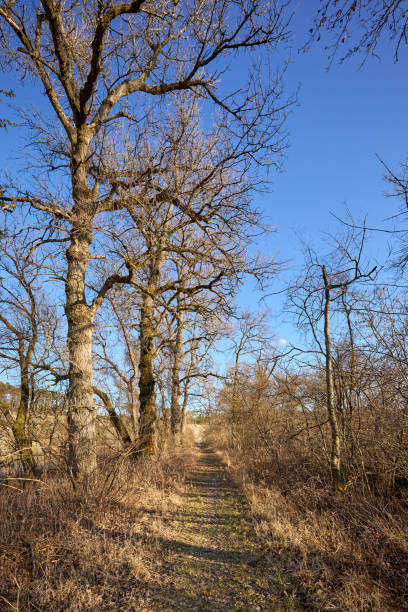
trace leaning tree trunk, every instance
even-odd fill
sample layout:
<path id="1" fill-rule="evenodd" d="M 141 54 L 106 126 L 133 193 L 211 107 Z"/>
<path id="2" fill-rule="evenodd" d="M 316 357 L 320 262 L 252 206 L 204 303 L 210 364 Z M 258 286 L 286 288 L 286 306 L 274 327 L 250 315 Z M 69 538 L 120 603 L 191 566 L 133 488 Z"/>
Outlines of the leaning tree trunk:
<path id="1" fill-rule="evenodd" d="M 69 383 L 67 395 L 68 409 L 69 466 L 74 478 L 79 478 L 85 475 L 90 475 L 96 468 L 96 415 L 93 394 L 92 338 L 93 334 L 95 309 L 87 304 L 85 290 L 85 279 L 86 271 L 90 258 L 90 245 L 92 241 L 92 216 L 88 213 L 91 203 L 86 207 L 76 209 L 77 216 L 70 233 L 70 244 L 66 252 L 67 262 L 67 272 L 65 288 L 66 294 L 65 312 L 67 317 L 68 327 L 67 341 L 69 356 Z"/>
<path id="2" fill-rule="evenodd" d="M 103 401 L 111 422 L 116 431 L 124 449 L 127 450 L 131 449 L 133 445 L 132 440 L 129 434 L 127 429 L 122 420 L 115 410 L 111 402 L 109 396 L 105 392 L 98 388 L 94 386 L 93 389 L 95 394 Z"/>
<path id="3" fill-rule="evenodd" d="M 327 403 L 328 416 L 331 430 L 331 456 L 330 463 L 333 489 L 336 491 L 342 491 L 341 467 L 341 460 L 340 437 L 335 406 L 334 397 L 333 364 L 332 349 L 330 331 L 330 305 L 331 301 L 329 284 L 325 267 L 323 266 L 322 270 L 325 289 L 324 322 L 324 329 L 326 356 L 325 355 L 326 367 L 326 381 Z"/>
<path id="4" fill-rule="evenodd" d="M 139 383 L 139 453 L 146 455 L 151 455 L 155 453 L 156 449 L 156 400 L 154 370 L 154 325 L 153 318 L 154 312 L 152 295 L 148 287 L 148 291 L 144 293 L 143 298 L 140 316 L 140 355 L 139 370 L 140 374 Z"/>
<path id="5" fill-rule="evenodd" d="M 180 371 L 181 363 L 182 343 L 183 321 L 183 312 L 181 311 L 177 313 L 177 324 L 176 335 L 173 346 L 173 357 L 172 378 L 171 401 L 171 432 L 175 437 L 180 431 L 180 423 L 181 419 L 180 408 Z"/>

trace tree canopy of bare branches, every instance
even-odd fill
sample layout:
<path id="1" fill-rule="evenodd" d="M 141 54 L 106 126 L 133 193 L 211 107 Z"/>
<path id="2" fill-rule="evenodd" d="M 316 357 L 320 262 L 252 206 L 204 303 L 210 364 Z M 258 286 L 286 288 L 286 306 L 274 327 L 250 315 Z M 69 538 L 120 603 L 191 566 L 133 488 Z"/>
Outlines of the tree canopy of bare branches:
<path id="1" fill-rule="evenodd" d="M 264 71 L 256 60 L 245 81 L 230 91 L 218 85 L 232 59 L 254 51 L 271 50 L 287 38 L 287 3 L 264 0 L 170 2 L 137 0 L 125 3 L 106 1 L 79 2 L 72 6 L 67 2 L 43 0 L 34 3 L 1 1 L 0 7 L 1 66 L 13 65 L 23 77 L 30 75 L 40 85 L 52 110 L 44 116 L 26 113 L 25 121 L 37 146 L 38 163 L 50 177 L 51 172 L 64 173 L 60 190 L 38 181 L 36 191 L 19 184 L 2 197 L 3 206 L 12 209 L 17 203 L 26 204 L 59 223 L 66 235 L 65 311 L 68 324 L 69 374 L 68 398 L 69 406 L 70 463 L 75 478 L 95 468 L 95 414 L 92 385 L 92 339 L 95 314 L 114 284 L 132 283 L 135 271 L 131 262 L 125 262 L 127 270 L 111 273 L 90 298 L 86 289 L 96 218 L 125 209 L 127 200 L 124 196 L 137 180 L 151 186 L 162 200 L 172 200 L 172 194 L 149 183 L 153 168 L 142 165 L 138 178 L 131 167 L 131 181 L 124 148 L 113 166 L 106 144 L 113 141 L 118 152 L 120 138 L 129 128 L 134 133 L 135 149 L 145 134 L 146 120 L 158 106 L 149 107 L 152 99 L 162 102 L 171 92 L 195 90 L 205 103 L 215 105 L 219 112 L 218 121 L 230 129 L 231 159 L 240 155 L 245 164 L 275 162 L 282 147 L 280 132 L 286 104 L 282 101 L 281 72 Z"/>

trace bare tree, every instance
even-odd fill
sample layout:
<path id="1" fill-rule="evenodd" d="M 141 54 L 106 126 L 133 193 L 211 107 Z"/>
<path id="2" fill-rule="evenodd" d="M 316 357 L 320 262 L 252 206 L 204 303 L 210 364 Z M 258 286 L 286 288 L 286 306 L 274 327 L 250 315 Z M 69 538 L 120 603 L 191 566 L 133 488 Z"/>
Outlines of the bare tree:
<path id="1" fill-rule="evenodd" d="M 337 408 L 335 404 L 334 387 L 332 336 L 330 327 L 331 303 L 340 301 L 350 286 L 359 281 L 372 280 L 377 267 L 365 271 L 362 258 L 366 232 L 364 228 L 359 235 L 352 231 L 344 237 L 335 239 L 336 248 L 332 254 L 330 264 L 322 263 L 321 257 L 309 248 L 306 251 L 306 271 L 289 291 L 289 299 L 298 317 L 298 324 L 303 326 L 311 332 L 320 352 L 324 356 L 325 362 L 326 388 L 326 403 L 331 432 L 331 442 L 330 465 L 333 488 L 338 491 L 342 490 L 341 458 L 340 437 Z M 324 323 L 323 342 L 320 336 L 318 326 L 322 318 Z"/>
<path id="2" fill-rule="evenodd" d="M 137 323 L 139 315 L 140 301 L 134 290 L 128 287 L 121 290 L 115 289 L 109 295 L 96 321 L 95 345 L 94 350 L 95 372 L 99 379 L 98 388 L 112 386 L 116 388 L 117 402 L 122 404 L 126 409 L 131 421 L 130 433 L 123 434 L 126 428 L 123 422 L 118 430 L 117 424 L 121 419 L 117 413 L 114 419 L 113 424 L 125 446 L 129 445 L 131 438 L 134 444 L 138 436 L 138 393 L 137 386 L 139 355 L 139 341 L 137 331 Z M 113 415 L 112 402 L 109 413 Z"/>
<path id="3" fill-rule="evenodd" d="M 231 428 L 233 445 L 235 444 L 236 436 L 236 429 L 238 426 L 240 418 L 239 411 L 240 398 L 239 389 L 239 379 L 240 365 L 242 357 L 255 358 L 263 350 L 265 342 L 270 342 L 270 333 L 268 329 L 267 318 L 267 312 L 252 312 L 248 310 L 244 310 L 239 317 L 231 339 L 232 341 L 233 360 L 231 390 Z"/>
<path id="4" fill-rule="evenodd" d="M 253 185 L 241 167 L 241 154 L 232 161 L 230 147 L 224 145 L 224 130 L 217 127 L 211 137 L 204 138 L 197 112 L 197 98 L 187 94 L 175 103 L 172 112 L 155 132 L 161 146 L 156 153 L 146 144 L 146 157 L 150 156 L 150 166 L 155 168 L 155 178 L 129 188 L 126 200 L 126 212 L 130 220 L 118 233 L 117 222 L 111 232 L 117 236 L 116 253 L 127 266 L 131 263 L 134 274 L 131 284 L 138 296 L 140 310 L 139 329 L 139 438 L 140 450 L 147 453 L 155 452 L 154 434 L 156 415 L 154 362 L 157 355 L 160 320 L 159 310 L 177 312 L 173 305 L 183 299 L 183 307 L 179 311 L 199 309 L 198 302 L 206 303 L 210 294 L 217 295 L 218 302 L 226 303 L 243 274 L 251 273 L 261 279 L 275 273 L 274 261 L 264 258 L 248 258 L 246 252 L 253 234 L 262 230 L 259 216 L 249 207 L 249 192 Z M 173 407 L 180 392 L 175 388 L 179 369 L 178 350 L 172 354 L 175 363 Z M 179 427 L 173 419 L 173 431 Z M 178 415 L 180 411 L 175 409 L 172 415 Z M 180 330 L 178 346 L 182 343 Z"/>
<path id="5" fill-rule="evenodd" d="M 36 467 L 32 451 L 32 437 L 28 430 L 29 413 L 34 401 L 35 389 L 35 376 L 41 368 L 44 355 L 50 348 L 50 342 L 48 322 L 54 314 L 48 305 L 41 289 L 42 282 L 47 278 L 48 258 L 49 254 L 40 254 L 36 247 L 42 242 L 41 238 L 35 237 L 35 231 L 22 229 L 17 226 L 5 225 L 1 233 L 0 250 L 0 357 L 3 372 L 8 371 L 19 378 L 20 395 L 16 414 L 12 414 L 4 403 L 3 408 L 10 423 L 18 453 L 25 469 L 34 473 Z"/>
<path id="6" fill-rule="evenodd" d="M 228 293 L 225 297 L 225 304 L 219 302 L 217 295 L 211 295 L 210 291 L 200 291 L 187 296 L 180 294 L 171 312 L 169 341 L 171 370 L 171 398 L 170 403 L 171 431 L 174 436 L 178 436 L 182 443 L 185 430 L 187 407 L 192 388 L 197 386 L 205 379 L 218 377 L 210 352 L 214 347 L 217 341 L 225 337 L 228 326 L 226 319 L 231 310 Z"/>
<path id="7" fill-rule="evenodd" d="M 179 432 L 181 421 L 180 407 L 179 403 L 180 399 L 180 373 L 182 358 L 183 334 L 185 313 L 181 306 L 180 299 L 177 299 L 175 310 L 175 328 L 174 337 L 172 343 L 172 350 L 173 356 L 172 363 L 171 386 L 171 402 L 170 406 L 171 424 L 171 432 L 174 436 Z"/>
<path id="8" fill-rule="evenodd" d="M 367 56 L 375 53 L 381 38 L 390 38 L 394 44 L 394 57 L 397 62 L 402 45 L 408 43 L 408 25 L 407 4 L 406 0 L 341 0 L 322 0 L 314 20 L 314 27 L 310 30 L 313 37 L 319 40 L 322 29 L 335 33 L 336 39 L 331 49 L 333 57 L 339 53 L 339 49 L 344 47 L 348 50 L 343 54 L 343 58 L 359 52 Z"/>
<path id="9" fill-rule="evenodd" d="M 106 1 L 76 3 L 72 8 L 68 3 L 43 0 L 29 4 L 5 0 L 0 3 L 2 66 L 13 65 L 23 75 L 29 73 L 40 83 L 52 109 L 52 119 L 41 123 L 37 114 L 27 118 L 48 173 L 54 170 L 65 171 L 66 185 L 64 194 L 42 185 L 35 194 L 20 187 L 14 194 L 3 196 L 3 202 L 10 207 L 19 200 L 59 221 L 68 228 L 68 247 L 66 251 L 65 310 L 68 323 L 69 373 L 68 401 L 69 409 L 70 461 L 74 477 L 92 471 L 96 466 L 95 443 L 95 415 L 92 386 L 92 334 L 95 315 L 106 294 L 115 283 L 131 282 L 134 270 L 129 266 L 126 274 L 115 273 L 105 281 L 89 302 L 86 289 L 88 266 L 90 261 L 95 217 L 112 213 L 123 207 L 122 193 L 128 175 L 125 163 L 117 163 L 114 174 L 104 152 L 104 146 L 111 137 L 115 141 L 125 120 L 138 134 L 143 128 L 142 100 L 174 91 L 196 89 L 202 97 L 216 104 L 225 118 L 235 125 L 233 139 L 237 147 L 243 146 L 252 151 L 252 160 L 267 160 L 263 153 L 278 152 L 282 144 L 277 134 L 283 119 L 279 76 L 272 84 L 257 70 L 252 71 L 247 85 L 236 88 L 234 95 L 215 88 L 231 57 L 241 52 L 274 47 L 287 37 L 286 2 L 265 1 L 195 0 L 191 3 L 159 1 L 154 4 L 141 0 L 123 3 Z M 142 386 L 149 387 L 151 383 L 142 371 Z M 56 118 L 60 129 L 53 129 Z"/>
<path id="10" fill-rule="evenodd" d="M 182 401 L 180 413 L 180 439 L 183 444 L 187 413 L 187 409 L 190 399 L 193 399 L 192 389 L 200 388 L 206 380 L 211 379 L 215 380 L 224 378 L 217 371 L 211 353 L 217 342 L 225 336 L 226 321 L 218 314 L 213 315 L 212 317 L 204 315 L 204 320 L 199 317 L 194 316 L 192 321 L 189 326 L 188 335 L 184 342 L 183 359 L 184 366 L 180 380 L 181 393 Z"/>

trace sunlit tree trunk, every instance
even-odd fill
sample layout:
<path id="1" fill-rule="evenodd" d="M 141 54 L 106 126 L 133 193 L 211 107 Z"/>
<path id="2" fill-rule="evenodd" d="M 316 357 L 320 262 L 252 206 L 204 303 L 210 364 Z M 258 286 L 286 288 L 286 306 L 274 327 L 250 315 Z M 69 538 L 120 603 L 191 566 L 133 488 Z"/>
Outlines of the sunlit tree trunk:
<path id="1" fill-rule="evenodd" d="M 69 382 L 67 394 L 68 410 L 69 466 L 74 478 L 92 473 L 96 468 L 96 415 L 94 403 L 93 383 L 92 342 L 95 312 L 93 308 L 86 303 L 86 273 L 90 258 L 90 248 L 93 238 L 93 219 L 91 194 L 87 182 L 86 158 L 89 142 L 78 131 L 78 142 L 72 154 L 72 178 L 74 207 L 73 212 L 75 216 L 70 233 L 70 243 L 66 252 L 67 266 L 65 288 L 66 297 L 65 312 L 68 324 L 67 342 L 69 357 Z"/>
<path id="2" fill-rule="evenodd" d="M 331 337 L 330 334 L 330 306 L 331 300 L 330 293 L 330 289 L 325 266 L 323 266 L 322 271 L 325 289 L 324 320 L 325 353 L 327 406 L 329 420 L 331 431 L 331 466 L 332 482 L 334 490 L 338 491 L 342 491 L 341 466 L 341 460 L 340 437 L 334 399 L 333 363 Z"/>
<path id="3" fill-rule="evenodd" d="M 165 387 L 162 381 L 158 380 L 158 384 L 160 391 L 160 402 L 161 416 L 164 427 L 166 431 L 166 433 L 169 429 L 170 419 L 169 410 L 167 406 L 166 407 Z"/>
<path id="4" fill-rule="evenodd" d="M 36 467 L 35 461 L 32 450 L 32 441 L 27 432 L 27 423 L 29 411 L 30 397 L 30 391 L 28 365 L 25 359 L 20 365 L 21 370 L 20 377 L 20 399 L 17 414 L 12 424 L 12 430 L 16 445 L 16 448 L 19 452 L 19 456 L 25 472 L 35 473 Z"/>
<path id="5" fill-rule="evenodd" d="M 56 228 L 61 218 L 70 229 L 65 286 L 69 366 L 68 407 L 69 465 L 74 478 L 92 473 L 96 466 L 96 430 L 92 383 L 92 338 L 95 308 L 86 301 L 86 272 L 90 257 L 93 221 L 98 212 L 118 212 L 134 186 L 134 176 L 129 181 L 128 152 L 124 152 L 114 170 L 111 162 L 123 147 L 122 131 L 133 125 L 136 141 L 149 140 L 150 129 L 140 132 L 147 123 L 131 116 L 131 95 L 167 97 L 176 92 L 197 91 L 200 98 L 210 100 L 231 118 L 220 132 L 232 140 L 223 144 L 227 151 L 223 162 L 215 155 L 215 166 L 198 183 L 200 192 L 222 166 L 234 177 L 229 187 L 240 184 L 241 168 L 264 162 L 266 153 L 278 154 L 283 149 L 279 133 L 287 104 L 282 99 L 280 83 L 285 70 L 278 70 L 270 83 L 261 69 L 253 70 L 247 85 L 238 84 L 239 102 L 228 92 L 218 100 L 213 91 L 214 75 L 229 68 L 230 51 L 274 48 L 277 41 L 286 39 L 289 19 L 284 16 L 285 2 L 271 3 L 270 10 L 265 12 L 263 0 L 254 0 L 249 4 L 230 0 L 147 3 L 143 0 L 127 2 L 77 2 L 70 10 L 64 2 L 42 0 L 38 2 L 0 2 L 0 49 L 2 65 L 13 59 L 13 68 L 21 75 L 29 74 L 40 83 L 54 114 L 43 121 L 37 113 L 29 125 L 43 165 L 51 172 L 69 166 L 72 180 L 72 201 L 59 207 L 60 192 L 40 179 L 34 195 L 21 193 L 17 200 L 47 214 L 47 225 Z M 151 450 L 155 417 L 151 318 L 152 306 L 146 296 L 140 326 L 143 341 L 140 378 L 140 432 L 144 448 Z M 151 167 L 149 163 L 141 174 L 149 191 L 153 188 L 156 163 Z M 185 209 L 194 221 L 206 222 L 207 215 L 196 214 L 188 203 Z M 113 157 L 103 150 L 117 140 L 117 149 Z M 184 206 L 173 185 L 169 190 L 178 205 Z M 236 192 L 241 196 L 251 189 L 245 171 L 245 188 Z M 256 139 L 248 138 L 250 124 L 256 127 Z M 37 158 L 33 166 L 34 179 L 38 177 Z M 15 206 L 15 193 L 6 200 Z M 159 195 L 164 201 L 168 189 Z M 217 186 L 211 193 L 220 194 Z"/>
<path id="6" fill-rule="evenodd" d="M 173 355 L 172 378 L 171 403 L 171 433 L 175 436 L 180 433 L 181 414 L 180 413 L 180 372 L 182 352 L 183 319 L 183 312 L 178 310 L 176 319 L 177 323 L 175 338 L 173 345 Z"/>
<path id="7" fill-rule="evenodd" d="M 139 411 L 138 396 L 135 386 L 135 383 L 136 371 L 129 382 L 128 390 L 128 394 L 130 401 L 130 406 L 133 432 L 135 439 L 138 435 L 139 426 L 138 421 L 138 409 Z"/>
<path id="8" fill-rule="evenodd" d="M 180 433 L 180 437 L 182 444 L 184 440 L 185 430 L 186 420 L 186 416 L 188 401 L 189 394 L 188 391 L 189 389 L 188 380 L 185 385 L 183 400 L 183 402 L 181 412 Z"/>
<path id="9" fill-rule="evenodd" d="M 235 357 L 232 387 L 231 424 L 231 428 L 232 444 L 233 448 L 236 448 L 237 444 L 238 413 L 238 383 L 239 361 L 240 354 L 238 350 Z"/>

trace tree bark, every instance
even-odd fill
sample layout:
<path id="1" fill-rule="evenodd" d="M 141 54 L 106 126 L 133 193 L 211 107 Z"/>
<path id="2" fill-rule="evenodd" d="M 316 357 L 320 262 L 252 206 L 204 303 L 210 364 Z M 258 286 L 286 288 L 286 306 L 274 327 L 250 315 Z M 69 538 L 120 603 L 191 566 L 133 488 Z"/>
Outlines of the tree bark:
<path id="1" fill-rule="evenodd" d="M 154 328 L 153 317 L 154 313 L 153 300 L 150 291 L 144 293 L 142 303 L 140 318 L 140 355 L 139 370 L 140 374 L 139 383 L 139 453 L 146 455 L 151 455 L 155 453 L 156 449 L 156 400 L 154 370 Z"/>
<path id="2" fill-rule="evenodd" d="M 67 341 L 69 356 L 69 385 L 67 394 L 68 406 L 68 428 L 69 450 L 68 463 L 74 479 L 90 474 L 96 469 L 96 414 L 94 405 L 93 392 L 92 340 L 95 314 L 94 309 L 87 304 L 85 290 L 85 279 L 86 271 L 90 258 L 90 245 L 92 241 L 92 228 L 93 216 L 87 211 L 78 214 L 70 233 L 70 244 L 67 250 L 66 299 L 65 311 L 68 323 Z"/>
<path id="3" fill-rule="evenodd" d="M 325 357 L 326 367 L 326 381 L 327 403 L 328 416 L 331 430 L 331 467 L 332 483 L 334 491 L 342 491 L 341 466 L 341 460 L 340 437 L 334 400 L 333 362 L 330 329 L 330 305 L 331 301 L 330 292 L 330 287 L 325 266 L 323 266 L 322 271 L 324 283 L 325 298 L 324 311 L 324 327 L 325 347 L 326 353 Z"/>
<path id="4" fill-rule="evenodd" d="M 31 438 L 27 433 L 27 422 L 29 409 L 30 395 L 29 374 L 27 364 L 20 364 L 21 369 L 20 380 L 20 399 L 17 414 L 12 424 L 12 430 L 16 445 L 16 448 L 19 452 L 20 459 L 25 472 L 34 474 L 36 470 L 36 465 L 32 450 L 32 442 Z"/>
<path id="5" fill-rule="evenodd" d="M 171 401 L 171 433 L 175 436 L 181 432 L 180 427 L 181 420 L 180 407 L 180 376 L 181 358 L 182 346 L 183 324 L 183 312 L 179 311 L 177 314 L 177 325 L 175 339 L 173 345 L 173 357 L 172 378 Z"/>
<path id="6" fill-rule="evenodd" d="M 188 389 L 189 387 L 188 380 L 185 385 L 181 414 L 180 431 L 180 435 L 181 443 L 183 443 L 184 439 L 185 430 L 186 418 L 186 413 L 188 402 Z"/>
<path id="7" fill-rule="evenodd" d="M 156 423 L 157 419 L 154 368 L 154 339 L 155 335 L 154 314 L 154 298 L 158 291 L 161 267 L 165 257 L 164 245 L 167 237 L 168 223 L 171 218 L 173 207 L 172 203 L 168 210 L 157 245 L 153 246 L 151 241 L 149 247 L 151 254 L 151 262 L 149 268 L 146 289 L 143 293 L 140 317 L 140 346 L 139 369 L 139 452 L 143 455 L 153 455 L 156 451 Z M 150 237 L 155 240 L 156 236 Z"/>
<path id="8" fill-rule="evenodd" d="M 233 375 L 232 394 L 232 404 L 231 421 L 231 425 L 232 447 L 235 449 L 237 446 L 237 440 L 238 418 L 238 377 L 239 365 L 240 351 L 238 350 L 235 357 L 234 371 Z"/>
<path id="9" fill-rule="evenodd" d="M 133 376 L 129 383 L 128 390 L 128 394 L 130 401 L 132 424 L 134 438 L 138 437 L 138 429 L 139 431 L 138 422 L 138 397 L 137 392 L 135 386 L 135 380 Z"/>
<path id="10" fill-rule="evenodd" d="M 160 392 L 160 398 L 161 416 L 162 420 L 166 433 L 168 432 L 169 428 L 169 420 L 170 422 L 169 414 L 169 410 L 166 406 L 165 389 L 164 385 L 158 379 L 158 384 Z"/>

